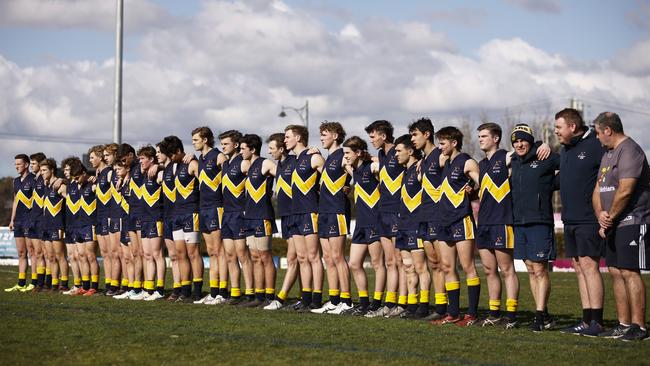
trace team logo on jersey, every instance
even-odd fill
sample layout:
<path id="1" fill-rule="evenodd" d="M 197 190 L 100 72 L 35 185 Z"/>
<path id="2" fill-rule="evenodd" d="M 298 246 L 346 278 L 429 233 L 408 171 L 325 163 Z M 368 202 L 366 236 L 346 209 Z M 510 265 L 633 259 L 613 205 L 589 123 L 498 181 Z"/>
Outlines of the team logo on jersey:
<path id="1" fill-rule="evenodd" d="M 454 238 L 461 238 L 464 236 L 461 233 L 461 229 L 459 228 L 455 228 L 452 236 Z"/>
<path id="2" fill-rule="evenodd" d="M 501 161 L 499 160 L 497 160 L 494 164 L 492 168 L 492 172 L 495 173 L 500 173 L 502 167 L 501 166 Z"/>
<path id="3" fill-rule="evenodd" d="M 539 165 L 537 160 L 533 161 L 530 165 L 530 167 L 534 169 L 538 167 Z"/>
<path id="4" fill-rule="evenodd" d="M 503 243 L 503 237 L 500 235 L 499 234 L 496 238 L 495 243 L 495 245 L 499 245 Z"/>
<path id="5" fill-rule="evenodd" d="M 454 179 L 458 179 L 460 175 L 461 171 L 460 167 L 456 166 L 453 170 L 451 174 L 451 178 Z"/>
<path id="6" fill-rule="evenodd" d="M 586 158 L 586 154 L 583 150 L 583 152 L 581 152 L 578 156 L 579 159 L 582 160 Z"/>
<path id="7" fill-rule="evenodd" d="M 598 181 L 601 183 L 605 183 L 606 179 L 606 175 L 611 169 L 610 165 L 601 169 L 601 175 Z"/>

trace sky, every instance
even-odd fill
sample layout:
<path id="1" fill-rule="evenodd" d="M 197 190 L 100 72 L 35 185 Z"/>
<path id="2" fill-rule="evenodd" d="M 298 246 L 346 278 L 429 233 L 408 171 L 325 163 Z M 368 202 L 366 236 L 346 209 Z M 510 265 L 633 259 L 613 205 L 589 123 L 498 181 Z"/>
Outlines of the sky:
<path id="1" fill-rule="evenodd" d="M 246 1 L 170 0 L 125 0 L 124 21 L 123 138 L 136 147 L 160 141 L 165 135 L 178 134 L 190 149 L 190 130 L 206 124 L 217 133 L 233 128 L 265 137 L 291 123 L 301 123 L 297 114 L 288 109 L 286 119 L 278 116 L 282 105 L 300 107 L 309 100 L 311 144 L 317 144 L 318 123 L 325 120 L 341 121 L 349 134 L 364 136 L 363 127 L 378 118 L 393 121 L 398 134 L 405 133 L 407 124 L 420 117 L 430 117 L 437 128 L 477 120 L 530 122 L 551 117 L 574 97 L 584 102 L 587 121 L 606 109 L 620 114 L 627 132 L 650 154 L 650 137 L 645 133 L 650 117 L 650 0 L 572 1 L 549 0 L 435 1 L 250 0 Z M 13 155 L 42 151 L 58 160 L 85 152 L 91 144 L 111 142 L 114 98 L 115 2 L 107 0 L 5 0 L 0 2 L 0 157 L 0 176 L 14 175 Z"/>

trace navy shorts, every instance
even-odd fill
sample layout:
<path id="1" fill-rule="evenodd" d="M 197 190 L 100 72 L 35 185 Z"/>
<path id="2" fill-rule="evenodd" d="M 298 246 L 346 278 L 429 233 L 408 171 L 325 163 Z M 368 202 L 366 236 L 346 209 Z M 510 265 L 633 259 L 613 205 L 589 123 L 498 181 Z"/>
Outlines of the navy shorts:
<path id="1" fill-rule="evenodd" d="M 565 251 L 566 257 L 579 257 L 583 256 L 598 257 L 604 256 L 605 252 L 605 240 L 601 238 L 598 232 L 600 227 L 598 224 L 590 224 L 570 225 L 564 225 L 564 235 Z"/>
<path id="2" fill-rule="evenodd" d="M 130 239 L 129 232 L 126 227 L 126 225 L 124 225 L 124 227 L 120 232 L 120 243 L 127 246 L 130 244 Z"/>
<path id="3" fill-rule="evenodd" d="M 18 238 L 25 237 L 29 237 L 30 227 L 29 222 L 27 221 L 15 221 L 14 223 L 14 227 L 13 231 L 14 233 L 14 237 Z"/>
<path id="4" fill-rule="evenodd" d="M 163 222 L 159 220 L 155 222 L 147 221 L 141 221 L 141 237 L 146 239 L 162 237 L 163 235 Z M 171 236 L 171 231 L 170 234 Z"/>
<path id="5" fill-rule="evenodd" d="M 356 226 L 352 238 L 352 243 L 357 244 L 364 244 L 368 245 L 379 241 L 380 237 L 379 232 L 377 227 L 360 227 Z"/>
<path id="6" fill-rule="evenodd" d="M 184 214 L 173 216 L 170 220 L 172 224 L 172 232 L 175 231 L 181 230 L 184 232 L 199 232 L 199 213 L 187 213 L 189 214 Z"/>
<path id="7" fill-rule="evenodd" d="M 128 218 L 127 222 L 129 230 L 133 232 L 138 231 L 142 229 L 142 219 L 139 217 L 131 215 L 129 215 Z"/>
<path id="8" fill-rule="evenodd" d="M 107 217 L 99 218 L 98 216 L 97 221 L 98 223 L 96 227 L 96 234 L 100 236 L 105 236 L 109 234 L 110 232 L 109 227 L 110 227 L 109 223 L 109 219 Z"/>
<path id="9" fill-rule="evenodd" d="M 277 227 L 274 220 L 254 219 L 244 219 L 244 225 L 246 236 L 262 237 L 270 236 L 277 232 Z"/>
<path id="10" fill-rule="evenodd" d="M 293 235 L 300 235 L 304 236 L 318 233 L 318 213 L 307 213 L 305 214 L 296 214 L 292 215 L 290 219 L 289 230 Z"/>
<path id="11" fill-rule="evenodd" d="M 476 245 L 478 249 L 513 249 L 515 240 L 513 225 L 478 225 L 476 233 Z"/>
<path id="12" fill-rule="evenodd" d="M 173 224 L 171 219 L 166 217 L 163 221 L 163 238 L 166 240 L 173 240 L 173 232 L 172 228 Z"/>
<path id="13" fill-rule="evenodd" d="M 76 227 L 70 230 L 66 230 L 66 243 L 70 240 L 70 243 L 82 243 L 91 242 L 96 240 L 95 231 L 95 227 L 91 225 L 87 225 L 80 227 Z M 71 236 L 70 238 L 68 237 L 69 233 Z"/>
<path id="14" fill-rule="evenodd" d="M 210 233 L 221 229 L 224 211 L 223 207 L 217 207 L 209 209 L 200 209 L 199 214 L 199 223 L 201 232 L 206 233 Z"/>
<path id="15" fill-rule="evenodd" d="M 108 221 L 109 227 L 109 231 L 112 235 L 112 233 L 117 233 L 122 231 L 122 227 L 127 225 L 124 225 L 123 224 L 123 219 L 121 218 L 109 218 Z M 124 223 L 125 224 L 127 220 L 125 218 Z"/>
<path id="16" fill-rule="evenodd" d="M 332 214 L 324 213 L 318 215 L 318 219 L 317 226 L 319 228 L 318 233 L 320 238 L 327 238 L 334 237 L 345 236 L 349 234 L 349 229 L 348 231 L 350 221 L 349 217 L 344 214 Z"/>
<path id="17" fill-rule="evenodd" d="M 286 240 L 290 238 L 294 235 L 298 235 L 297 231 L 296 233 L 295 233 L 291 231 L 290 220 L 291 222 L 291 217 L 290 215 L 288 216 L 281 216 L 281 232 L 282 238 Z"/>
<path id="18" fill-rule="evenodd" d="M 74 228 L 70 228 L 66 227 L 64 231 L 64 243 L 67 244 L 75 244 L 74 237 Z"/>
<path id="19" fill-rule="evenodd" d="M 37 220 L 30 222 L 28 230 L 28 237 L 31 239 L 42 240 L 43 238 L 43 230 L 42 225 L 40 220 Z"/>
<path id="20" fill-rule="evenodd" d="M 448 243 L 475 239 L 475 226 L 473 217 L 469 215 L 449 225 L 441 225 L 437 236 L 437 240 L 444 241 Z"/>
<path id="21" fill-rule="evenodd" d="M 632 270 L 648 270 L 650 267 L 647 263 L 647 259 L 650 258 L 650 243 L 645 242 L 650 239 L 647 231 L 649 224 L 627 225 L 614 229 L 607 235 L 606 256 L 606 262 L 608 266 L 618 268 Z"/>
<path id="22" fill-rule="evenodd" d="M 514 254 L 514 259 L 527 260 L 535 262 L 542 262 L 555 259 L 556 255 L 556 250 L 554 236 L 553 225 L 543 224 L 534 224 L 530 225 L 514 226 L 515 241 Z"/>
<path id="23" fill-rule="evenodd" d="M 246 230 L 244 222 L 243 213 L 241 212 L 224 212 L 223 217 L 221 229 L 223 239 L 240 240 L 245 239 L 246 235 Z"/>
<path id="24" fill-rule="evenodd" d="M 399 230 L 396 236 L 395 247 L 400 250 L 412 251 L 413 250 L 423 249 L 424 245 L 423 241 L 418 236 L 418 230 Z"/>
<path id="25" fill-rule="evenodd" d="M 441 225 L 438 223 L 429 221 L 427 222 L 420 222 L 418 232 L 419 238 L 424 241 L 432 243 L 438 239 L 438 234 L 441 229 Z"/>
<path id="26" fill-rule="evenodd" d="M 64 233 L 63 229 L 58 229 L 54 228 L 56 229 L 44 229 L 43 232 L 42 240 L 45 241 L 60 241 L 64 239 Z"/>
<path id="27" fill-rule="evenodd" d="M 398 224 L 399 218 L 397 213 L 391 212 L 379 212 L 379 233 L 381 237 L 392 238 L 396 237 L 398 229 Z"/>

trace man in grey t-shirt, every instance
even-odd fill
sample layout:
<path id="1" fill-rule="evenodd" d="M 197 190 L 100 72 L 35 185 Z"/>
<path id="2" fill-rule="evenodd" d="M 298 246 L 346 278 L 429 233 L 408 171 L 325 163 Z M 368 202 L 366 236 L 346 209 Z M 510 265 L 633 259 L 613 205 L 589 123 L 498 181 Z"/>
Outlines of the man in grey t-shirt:
<path id="1" fill-rule="evenodd" d="M 599 140 L 608 150 L 603 156 L 593 197 L 594 208 L 600 227 L 600 235 L 607 239 L 606 258 L 614 289 L 619 325 L 609 331 L 599 334 L 604 337 L 619 338 L 629 341 L 646 339 L 648 335 L 645 325 L 646 291 L 640 270 L 648 269 L 646 258 L 650 259 L 650 243 L 645 244 L 650 238 L 646 231 L 650 220 L 650 170 L 645 154 L 638 144 L 624 134 L 622 123 L 618 115 L 610 112 L 604 112 L 597 117 L 594 122 Z"/>

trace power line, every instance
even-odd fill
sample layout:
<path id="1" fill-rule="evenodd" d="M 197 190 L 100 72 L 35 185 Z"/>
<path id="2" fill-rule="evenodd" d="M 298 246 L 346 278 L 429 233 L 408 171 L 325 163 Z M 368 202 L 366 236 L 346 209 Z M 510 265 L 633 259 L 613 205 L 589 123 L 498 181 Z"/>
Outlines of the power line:
<path id="1" fill-rule="evenodd" d="M 99 140 L 79 138 L 75 138 L 59 136 L 50 136 L 28 135 L 22 134 L 0 133 L 0 140 L 12 140 L 33 141 L 48 142 L 61 143 L 84 144 L 100 144 L 104 143 L 109 140 L 108 138 L 104 140 Z"/>

